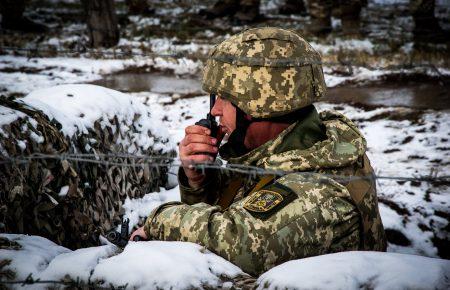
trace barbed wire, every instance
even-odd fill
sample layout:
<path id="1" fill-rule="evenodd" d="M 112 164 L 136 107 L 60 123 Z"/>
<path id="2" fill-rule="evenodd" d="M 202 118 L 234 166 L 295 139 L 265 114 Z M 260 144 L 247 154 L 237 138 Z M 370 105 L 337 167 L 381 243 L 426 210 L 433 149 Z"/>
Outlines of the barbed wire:
<path id="1" fill-rule="evenodd" d="M 123 153 L 97 154 L 85 153 L 55 154 L 49 154 L 35 153 L 30 155 L 9 157 L 0 157 L 0 165 L 15 164 L 28 164 L 35 160 L 51 159 L 52 160 L 80 162 L 110 166 L 133 167 L 138 167 L 148 166 L 151 168 L 162 168 L 186 166 L 179 158 L 166 156 L 156 156 L 138 155 Z M 438 175 L 439 171 L 435 167 L 431 170 L 429 175 L 415 176 L 399 176 L 385 172 L 378 172 L 368 176 L 353 176 L 333 174 L 311 171 L 305 172 L 293 170 L 285 170 L 265 168 L 243 164 L 198 163 L 188 165 L 193 168 L 200 171 L 213 170 L 228 171 L 251 176 L 272 175 L 280 177 L 292 173 L 300 174 L 306 178 L 316 177 L 318 174 L 323 177 L 328 178 L 346 181 L 358 180 L 372 178 L 379 180 L 415 181 L 424 182 L 442 182 L 446 183 L 450 182 L 450 175 Z M 109 158 L 114 158 L 129 159 L 131 162 L 116 161 L 106 160 Z M 175 174 L 170 171 L 169 174 Z"/>

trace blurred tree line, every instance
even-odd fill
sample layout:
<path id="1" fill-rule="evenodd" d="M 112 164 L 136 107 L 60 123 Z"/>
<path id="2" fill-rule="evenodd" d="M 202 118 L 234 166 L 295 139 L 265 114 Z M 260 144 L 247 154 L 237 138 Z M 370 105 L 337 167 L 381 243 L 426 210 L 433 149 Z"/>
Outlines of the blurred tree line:
<path id="1" fill-rule="evenodd" d="M 120 35 L 114 0 L 80 0 L 84 10 L 89 39 L 89 43 L 91 47 L 112 47 L 118 43 Z M 25 32 L 44 33 L 49 29 L 44 25 L 33 21 L 25 16 L 24 13 L 28 0 L 0 0 L 1 28 Z M 129 14 L 148 14 L 152 11 L 147 0 L 125 0 L 129 10 Z"/>
<path id="2" fill-rule="evenodd" d="M 369 23 L 369 29 L 377 29 L 386 25 L 390 27 L 392 23 L 397 23 L 395 19 L 403 17 L 405 12 L 394 6 L 382 13 L 370 7 L 374 5 L 375 1 L 365 0 L 278 0 L 278 14 L 298 14 L 310 16 L 310 23 L 305 26 L 305 31 L 318 36 L 324 36 L 333 31 L 331 16 L 338 17 L 341 23 L 341 29 L 344 35 L 362 36 L 361 29 L 361 22 Z M 120 35 L 118 19 L 116 13 L 115 0 L 74 0 L 82 5 L 89 38 L 89 47 L 113 47 L 119 42 Z M 203 26 L 211 24 L 212 19 L 220 17 L 229 17 L 238 25 L 264 21 L 264 16 L 259 13 L 262 0 L 219 0 L 215 1 L 206 1 L 202 4 L 211 4 L 205 9 L 201 9 L 196 20 L 203 19 Z M 450 37 L 449 31 L 442 30 L 435 15 L 436 0 L 408 0 L 406 4 L 407 14 L 411 15 L 414 21 L 412 32 L 415 41 L 440 43 L 448 41 Z M 23 15 L 26 5 L 31 0 L 0 0 L 0 13 L 2 17 L 1 28 L 29 32 L 44 32 L 48 29 L 45 25 L 34 22 Z M 124 0 L 129 15 L 150 15 L 155 12 L 153 0 Z M 362 7 L 367 7 L 366 12 L 366 19 L 361 15 Z M 409 32 L 400 28 L 400 34 Z M 384 39 L 385 30 L 382 34 Z M 383 18 L 378 20 L 374 18 Z"/>

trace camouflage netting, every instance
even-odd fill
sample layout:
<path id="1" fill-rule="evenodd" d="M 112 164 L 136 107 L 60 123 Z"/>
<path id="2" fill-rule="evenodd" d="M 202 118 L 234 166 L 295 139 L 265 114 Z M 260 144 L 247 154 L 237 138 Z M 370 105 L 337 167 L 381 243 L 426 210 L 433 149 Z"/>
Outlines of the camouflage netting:
<path id="1" fill-rule="evenodd" d="M 124 157 L 110 157 L 106 160 L 112 163 L 140 164 L 138 166 L 124 166 L 50 158 L 32 159 L 27 162 L 6 162 L 11 157 L 22 157 L 37 153 L 46 154 L 109 154 L 113 153 L 166 156 L 171 158 L 175 153 L 174 148 L 160 122 L 149 109 L 125 94 L 92 85 L 66 85 L 44 90 L 38 94 L 31 94 L 19 102 L 0 98 L 0 232 L 23 233 L 43 236 L 72 249 L 98 244 L 98 236 L 111 228 L 118 223 L 123 212 L 122 205 L 126 197 L 137 198 L 166 185 L 169 159 L 157 160 L 165 166 L 157 168 L 142 160 Z M 105 104 L 92 108 L 99 103 Z"/>

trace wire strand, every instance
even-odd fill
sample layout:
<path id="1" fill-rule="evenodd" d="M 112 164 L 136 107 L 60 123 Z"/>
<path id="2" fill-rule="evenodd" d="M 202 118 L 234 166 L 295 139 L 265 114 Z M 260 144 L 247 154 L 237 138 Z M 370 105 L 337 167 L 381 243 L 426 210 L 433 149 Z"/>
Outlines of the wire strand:
<path id="1" fill-rule="evenodd" d="M 54 160 L 79 162 L 109 166 L 133 167 L 140 168 L 144 166 L 148 166 L 152 168 L 162 168 L 186 166 L 180 159 L 168 156 L 157 156 L 137 155 L 125 153 L 99 154 L 72 153 L 70 154 L 49 154 L 35 153 L 30 155 L 17 156 L 13 157 L 0 157 L 0 165 L 9 165 L 13 164 L 22 165 L 31 163 L 34 160 L 43 160 L 47 159 Z M 398 176 L 394 174 L 389 174 L 385 172 L 367 176 L 352 176 L 331 174 L 313 171 L 304 172 L 292 170 L 282 170 L 268 169 L 250 165 L 240 164 L 231 164 L 203 163 L 191 164 L 192 168 L 199 170 L 215 170 L 228 171 L 251 176 L 262 175 L 269 175 L 282 176 L 293 173 L 300 174 L 305 178 L 312 177 L 319 175 L 328 178 L 349 181 L 371 178 L 379 180 L 416 181 L 425 182 L 450 182 L 450 175 L 437 176 L 437 170 L 432 170 L 429 176 Z M 110 160 L 106 160 L 109 158 L 120 158 L 129 159 L 140 162 L 125 162 Z"/>

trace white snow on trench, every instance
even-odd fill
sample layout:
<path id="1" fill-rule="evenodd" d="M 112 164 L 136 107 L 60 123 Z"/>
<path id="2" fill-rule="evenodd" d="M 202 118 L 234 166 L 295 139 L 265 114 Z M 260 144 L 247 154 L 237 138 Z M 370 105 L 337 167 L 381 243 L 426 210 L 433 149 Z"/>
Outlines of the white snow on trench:
<path id="1" fill-rule="evenodd" d="M 0 258 L 12 260 L 10 268 L 17 272 L 16 280 L 24 280 L 31 272 L 34 279 L 47 280 L 60 280 L 69 277 L 86 282 L 90 281 L 100 286 L 111 287 L 127 286 L 127 289 L 181 289 L 225 287 L 231 283 L 226 281 L 244 273 L 239 268 L 222 258 L 195 244 L 182 242 L 163 242 L 159 241 L 137 242 L 130 242 L 122 253 L 113 244 L 70 251 L 41 237 L 9 234 L 1 234 L 0 236 L 18 242 L 22 247 L 20 251 L 8 250 L 0 250 Z M 405 254 L 366 252 L 344 252 L 290 261 L 276 267 L 261 275 L 257 281 L 258 289 L 360 289 L 365 287 L 371 289 L 449 289 L 450 261 Z M 41 283 L 17 288 L 26 289 L 46 288 Z"/>
<path id="2" fill-rule="evenodd" d="M 287 262 L 264 273 L 258 280 L 258 289 L 339 289 L 388 289 L 392 290 L 399 289 L 449 289 L 450 261 L 446 260 L 429 258 L 419 256 L 391 253 L 361 252 L 343 252 Z"/>
<path id="3" fill-rule="evenodd" d="M 16 272 L 16 280 L 25 280 L 31 272 L 34 279 L 47 280 L 63 280 L 67 275 L 76 280 L 98 282 L 100 286 L 108 287 L 112 285 L 116 287 L 127 285 L 131 289 L 135 288 L 142 289 L 166 289 L 170 288 L 181 289 L 209 287 L 214 288 L 224 283 L 220 280 L 224 277 L 231 278 L 243 273 L 240 269 L 231 263 L 200 246 L 192 243 L 151 241 L 145 242 L 130 242 L 122 253 L 115 245 L 107 245 L 80 249 L 73 251 L 57 245 L 46 239 L 34 236 L 7 234 L 0 234 L 0 237 L 5 237 L 22 245 L 22 250 L 8 250 L 0 249 L 0 260 L 7 259 L 12 260 L 10 268 Z M 34 284 L 24 288 L 29 289 L 45 288 L 45 285 Z"/>

